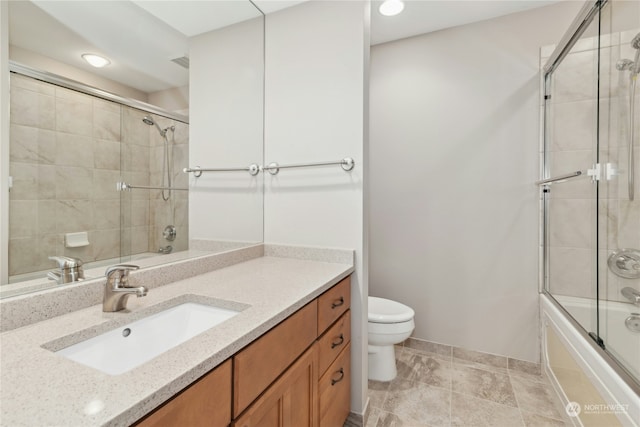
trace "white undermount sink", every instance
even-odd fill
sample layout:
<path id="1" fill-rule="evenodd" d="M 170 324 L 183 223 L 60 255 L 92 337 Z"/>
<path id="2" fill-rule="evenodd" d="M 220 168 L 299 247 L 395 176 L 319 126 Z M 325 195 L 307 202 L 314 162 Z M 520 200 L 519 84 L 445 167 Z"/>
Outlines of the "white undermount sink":
<path id="1" fill-rule="evenodd" d="M 112 375 L 118 375 L 128 371 L 150 360 L 164 352 L 215 326 L 236 315 L 239 311 L 194 303 L 184 303 L 160 312 L 60 350 L 56 353 L 69 359 Z"/>

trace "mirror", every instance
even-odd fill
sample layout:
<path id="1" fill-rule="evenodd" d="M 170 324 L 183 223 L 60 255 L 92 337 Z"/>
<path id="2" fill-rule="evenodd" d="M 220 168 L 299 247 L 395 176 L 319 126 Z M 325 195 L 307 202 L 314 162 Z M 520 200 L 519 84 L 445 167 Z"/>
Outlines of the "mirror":
<path id="1" fill-rule="evenodd" d="M 52 1 L 9 1 L 9 58 L 11 62 L 10 148 L 9 169 L 12 181 L 9 208 L 1 211 L 9 217 L 9 249 L 8 270 L 1 279 L 0 298 L 60 285 L 61 257 L 80 259 L 86 280 L 103 276 L 105 266 L 126 261 L 148 266 L 262 242 L 262 177 L 234 174 L 204 174 L 198 178 L 181 170 L 194 166 L 228 168 L 262 162 L 262 76 L 264 68 L 264 25 L 262 13 L 249 1 L 102 1 L 80 2 Z M 111 64 L 96 69 L 83 61 L 82 52 L 105 56 Z M 192 114 L 204 105 L 221 114 Z M 189 88 L 192 73 L 198 86 Z M 209 85 L 213 75 L 220 87 Z"/>

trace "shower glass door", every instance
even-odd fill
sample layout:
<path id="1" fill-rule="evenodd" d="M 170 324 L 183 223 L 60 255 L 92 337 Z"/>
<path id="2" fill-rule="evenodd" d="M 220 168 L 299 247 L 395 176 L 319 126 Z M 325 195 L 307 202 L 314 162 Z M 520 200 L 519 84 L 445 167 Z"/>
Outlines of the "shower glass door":
<path id="1" fill-rule="evenodd" d="M 541 186 L 545 215 L 544 242 L 544 272 L 546 289 L 589 334 L 598 339 L 598 253 L 593 249 L 598 247 L 598 181 L 591 178 L 599 161 L 599 42 L 599 14 L 595 13 L 592 20 L 545 77 L 545 133 L 543 153 L 543 175 L 550 178 L 572 176 L 566 180 Z M 542 48 L 542 65 L 546 63 L 556 46 Z"/>
<path id="2" fill-rule="evenodd" d="M 636 89 L 640 73 L 640 1 L 601 1 L 593 2 L 587 19 L 577 21 L 573 35 L 560 41 L 560 46 L 568 40 L 564 49 L 551 46 L 542 49 L 541 62 L 545 67 L 544 92 L 544 116 L 543 177 L 548 178 L 567 178 L 541 184 L 544 217 L 543 238 L 543 252 L 544 288 L 617 364 L 615 369 L 640 384 L 640 189 L 640 88 Z"/>
<path id="3" fill-rule="evenodd" d="M 639 381 L 640 374 L 640 306 L 633 304 L 634 298 L 640 294 L 640 185 L 640 90 L 636 88 L 640 66 L 640 2 L 617 1 L 608 3 L 601 11 L 600 86 L 600 163 L 606 166 L 609 175 L 601 180 L 598 204 L 599 232 L 599 335 L 605 346 L 605 350 L 619 362 L 625 370 Z"/>

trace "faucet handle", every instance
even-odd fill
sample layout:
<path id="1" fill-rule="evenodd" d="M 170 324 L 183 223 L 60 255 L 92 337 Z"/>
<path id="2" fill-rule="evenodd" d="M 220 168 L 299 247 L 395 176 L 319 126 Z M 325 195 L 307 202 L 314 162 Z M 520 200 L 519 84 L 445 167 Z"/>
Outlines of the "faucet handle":
<path id="1" fill-rule="evenodd" d="M 118 277 L 126 277 L 129 273 L 129 271 L 139 269 L 139 266 L 131 264 L 118 264 L 116 265 L 110 266 L 106 269 L 105 276 L 110 277 L 113 273 L 119 272 Z"/>
<path id="2" fill-rule="evenodd" d="M 57 262 L 60 269 L 79 267 L 83 266 L 83 261 L 80 259 L 71 257 L 61 256 L 49 256 L 48 259 Z"/>

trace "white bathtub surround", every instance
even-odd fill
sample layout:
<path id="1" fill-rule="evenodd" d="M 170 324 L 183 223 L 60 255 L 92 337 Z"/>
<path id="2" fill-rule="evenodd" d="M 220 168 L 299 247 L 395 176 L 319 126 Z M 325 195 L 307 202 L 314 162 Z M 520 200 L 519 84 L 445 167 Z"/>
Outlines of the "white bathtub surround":
<path id="1" fill-rule="evenodd" d="M 128 312 L 103 313 L 101 303 L 41 322 L 2 333 L 0 372 L 3 423 L 14 425 L 116 425 L 131 424 L 217 365 L 353 271 L 353 265 L 277 257 L 262 257 L 263 247 L 259 245 L 254 248 L 214 255 L 220 264 L 227 260 L 226 267 L 183 280 L 174 279 L 175 283 L 152 288 L 146 297 L 130 300 Z M 127 323 L 181 301 L 206 302 L 212 298 L 229 302 L 245 309 L 227 321 L 168 351 L 123 375 L 112 377 L 62 358 L 41 346 L 47 345 L 54 349 Z M 205 259 L 200 258 L 173 265 L 184 274 L 198 270 Z M 242 251 L 253 251 L 251 259 L 231 263 L 231 257 L 238 257 Z M 151 268 L 150 284 L 167 276 Z M 3 317 L 11 300 L 1 301 Z M 42 388 L 43 377 L 48 385 Z M 41 397 L 34 401 L 33 395 Z"/>
<path id="2" fill-rule="evenodd" d="M 543 353 L 543 366 L 553 385 L 565 404 L 573 400 L 582 406 L 581 419 L 587 417 L 588 422 L 605 423 L 611 424 L 612 419 L 617 420 L 625 426 L 637 426 L 640 419 L 640 395 L 621 379 L 620 375 L 604 360 L 602 352 L 586 340 L 548 296 L 542 294 L 540 306 L 542 323 Z M 582 317 L 586 314 L 587 318 L 580 319 L 586 326 L 590 325 L 590 301 L 580 298 L 569 298 L 562 303 L 573 316 Z M 630 350 L 635 352 L 632 339 Z"/>
<path id="3" fill-rule="evenodd" d="M 600 336 L 605 342 L 608 351 L 628 370 L 637 378 L 640 378 L 640 333 L 629 330 L 625 325 L 625 320 L 634 313 L 639 313 L 640 309 L 632 304 L 609 301 L 599 301 L 599 318 Z M 596 314 L 596 300 L 576 297 L 556 296 L 557 300 L 570 314 L 573 318 L 589 332 L 594 332 L 598 329 Z"/>

